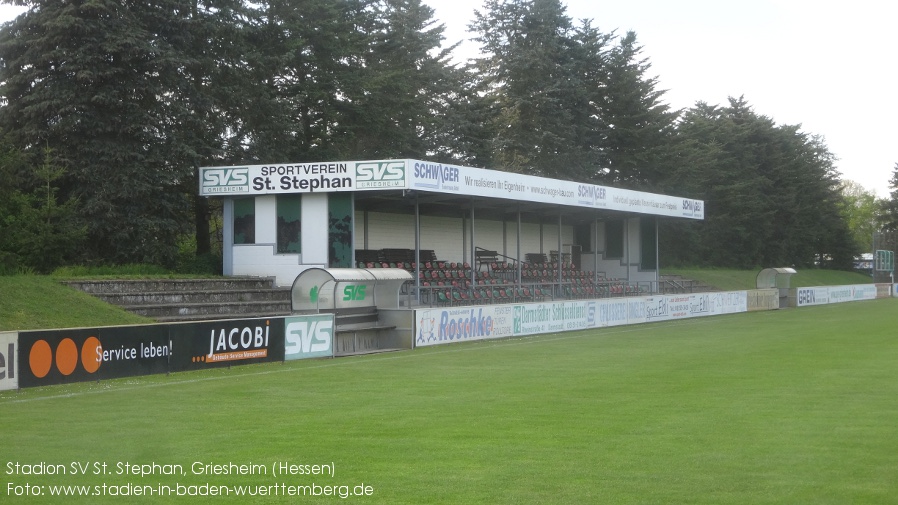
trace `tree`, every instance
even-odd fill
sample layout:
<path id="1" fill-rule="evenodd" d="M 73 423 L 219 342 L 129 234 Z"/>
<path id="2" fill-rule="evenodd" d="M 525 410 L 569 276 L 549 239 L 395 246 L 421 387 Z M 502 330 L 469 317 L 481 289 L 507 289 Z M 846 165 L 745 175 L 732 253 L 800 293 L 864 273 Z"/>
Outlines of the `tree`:
<path id="1" fill-rule="evenodd" d="M 687 152 L 683 156 L 684 163 L 675 175 L 677 191 L 705 200 L 707 221 L 673 226 L 665 237 L 674 261 L 685 262 L 687 257 L 705 258 L 709 265 L 742 268 L 778 266 L 826 266 L 850 269 L 856 251 L 845 220 L 841 214 L 838 173 L 834 170 L 834 159 L 821 138 L 802 133 L 798 126 L 777 125 L 768 117 L 757 115 L 743 98 L 731 98 L 728 108 L 700 103 L 686 112 L 678 129 L 681 144 Z M 683 243 L 682 237 L 688 237 L 691 241 Z"/>
<path id="2" fill-rule="evenodd" d="M 22 269 L 46 273 L 78 257 L 87 228 L 78 224 L 73 200 L 59 202 L 55 181 L 62 176 L 64 171 L 54 163 L 51 149 L 44 148 L 42 162 L 37 166 L 30 166 L 21 152 L 7 147 L 0 158 L 0 173 L 6 183 L 0 186 L 0 273 L 12 273 Z M 26 192 L 16 186 L 29 187 Z"/>
<path id="3" fill-rule="evenodd" d="M 875 194 L 854 181 L 846 180 L 841 182 L 840 189 L 842 200 L 842 213 L 854 238 L 855 247 L 860 251 L 870 250 L 873 233 L 882 229 L 882 218 L 880 214 L 880 209 L 883 205 L 884 201 L 877 199 Z"/>
<path id="4" fill-rule="evenodd" d="M 479 34 L 474 39 L 482 45 L 481 53 L 485 55 L 476 62 L 483 90 L 489 100 L 491 109 L 492 165 L 509 171 L 542 175 L 564 176 L 571 165 L 565 158 L 579 150 L 573 142 L 575 125 L 573 114 L 576 108 L 569 105 L 582 96 L 577 77 L 573 72 L 571 22 L 559 0 L 487 0 L 484 12 L 476 11 L 472 29 Z"/>
<path id="5" fill-rule="evenodd" d="M 881 205 L 881 209 L 883 214 L 883 219 L 882 230 L 893 232 L 898 231 L 898 163 L 896 163 L 893 169 L 893 174 L 889 181 L 890 195 L 889 199 L 884 201 Z"/>
<path id="6" fill-rule="evenodd" d="M 7 103 L 0 109 L 0 127 L 14 147 L 33 153 L 46 145 L 53 146 L 60 164 L 66 168 L 66 177 L 59 180 L 62 198 L 78 200 L 78 212 L 88 226 L 87 256 L 105 261 L 166 263 L 172 260 L 185 206 L 183 195 L 177 190 L 180 174 L 166 170 L 167 151 L 161 142 L 166 118 L 160 103 L 170 90 L 164 86 L 165 69 L 162 65 L 169 55 L 157 41 L 157 34 L 140 21 L 158 4 L 154 2 L 122 2 L 110 0 L 87 0 L 68 2 L 28 2 L 32 8 L 0 32 L 0 93 Z"/>
<path id="7" fill-rule="evenodd" d="M 658 189 L 670 174 L 672 145 L 678 112 L 671 111 L 668 105 L 662 102 L 664 92 L 657 89 L 658 78 L 646 76 L 652 66 L 640 56 L 642 48 L 637 45 L 635 32 L 628 32 L 610 52 L 608 56 L 606 86 L 599 88 L 595 100 L 599 103 L 605 129 L 605 139 L 602 146 L 605 160 L 603 179 L 606 183 L 641 189 Z"/>

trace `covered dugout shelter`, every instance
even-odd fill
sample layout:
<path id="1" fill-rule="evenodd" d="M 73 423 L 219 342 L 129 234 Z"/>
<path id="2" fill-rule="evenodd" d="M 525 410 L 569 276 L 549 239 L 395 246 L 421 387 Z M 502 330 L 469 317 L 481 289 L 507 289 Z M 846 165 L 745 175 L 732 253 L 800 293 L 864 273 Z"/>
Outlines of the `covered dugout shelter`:
<path id="1" fill-rule="evenodd" d="M 704 219 L 704 205 L 701 200 L 461 166 L 405 159 L 206 167 L 199 168 L 199 195 L 223 199 L 223 271 L 225 275 L 273 276 L 279 285 L 290 286 L 299 274 L 310 268 L 340 268 L 396 266 L 410 270 L 417 288 L 444 280 L 425 276 L 432 268 L 451 265 L 462 286 L 473 287 L 498 277 L 505 283 L 522 284 L 534 279 L 552 286 L 553 295 L 581 295 L 623 294 L 638 286 L 639 292 L 654 292 L 658 281 L 658 228 L 661 218 Z M 578 292 L 573 281 L 564 292 L 560 287 L 576 276 L 577 282 L 591 280 L 594 284 L 615 279 L 624 289 Z"/>

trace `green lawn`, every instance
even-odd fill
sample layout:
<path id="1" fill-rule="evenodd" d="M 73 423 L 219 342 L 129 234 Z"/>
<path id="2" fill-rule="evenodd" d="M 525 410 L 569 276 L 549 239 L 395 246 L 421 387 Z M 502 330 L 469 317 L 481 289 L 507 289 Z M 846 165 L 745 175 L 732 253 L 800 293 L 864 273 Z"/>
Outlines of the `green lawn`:
<path id="1" fill-rule="evenodd" d="M 211 484 L 372 486 L 373 496 L 302 498 L 145 497 L 64 499 L 3 497 L 4 503 L 78 502 L 83 503 L 249 503 L 506 504 L 678 503 L 689 504 L 878 504 L 898 502 L 898 338 L 898 301 L 890 299 L 438 347 L 379 355 L 232 368 L 0 393 L 2 463 L 107 463 L 109 475 L 22 476 L 5 473 L 0 495 L 11 483 L 52 484 Z M 334 476 L 192 475 L 192 463 L 271 465 L 284 460 L 296 464 L 334 463 Z M 116 476 L 117 463 L 182 465 L 187 475 Z"/>
<path id="2" fill-rule="evenodd" d="M 153 320 L 132 314 L 122 309 L 105 303 L 89 295 L 63 285 L 53 277 L 33 275 L 18 275 L 16 276 L 0 276 L 0 331 L 18 331 L 25 330 L 137 324 L 145 324 Z"/>
<path id="3" fill-rule="evenodd" d="M 672 274 L 681 275 L 686 278 L 700 281 L 723 290 L 745 290 L 756 289 L 757 276 L 760 270 L 702 269 L 662 269 L 662 274 Z M 793 288 L 801 287 L 859 284 L 867 284 L 872 282 L 871 277 L 862 273 L 831 270 L 797 269 L 797 273 L 791 276 L 789 280 L 789 286 Z"/>

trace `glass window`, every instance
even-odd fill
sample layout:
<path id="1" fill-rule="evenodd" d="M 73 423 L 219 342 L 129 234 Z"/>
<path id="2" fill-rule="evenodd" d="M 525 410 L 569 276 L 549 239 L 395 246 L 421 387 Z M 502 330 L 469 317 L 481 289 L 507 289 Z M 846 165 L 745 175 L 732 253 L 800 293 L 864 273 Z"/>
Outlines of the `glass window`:
<path id="1" fill-rule="evenodd" d="M 353 227 L 352 204 L 352 195 L 348 193 L 330 193 L 328 197 L 329 217 L 329 266 L 335 268 L 352 266 L 352 237 Z"/>
<path id="2" fill-rule="evenodd" d="M 301 194 L 283 194 L 277 196 L 277 252 L 280 254 L 297 254 L 301 253 Z"/>
<path id="3" fill-rule="evenodd" d="M 248 198 L 239 198 L 234 200 L 234 218 L 233 227 L 235 244 L 255 244 L 255 198 L 250 197 Z"/>
<path id="4" fill-rule="evenodd" d="M 618 259 L 623 258 L 624 248 L 624 222 L 619 220 L 605 222 L 605 257 Z"/>
<path id="5" fill-rule="evenodd" d="M 640 237 L 641 253 L 640 270 L 656 270 L 657 266 L 657 237 L 656 232 L 657 220 L 653 217 L 642 217 L 640 220 Z"/>

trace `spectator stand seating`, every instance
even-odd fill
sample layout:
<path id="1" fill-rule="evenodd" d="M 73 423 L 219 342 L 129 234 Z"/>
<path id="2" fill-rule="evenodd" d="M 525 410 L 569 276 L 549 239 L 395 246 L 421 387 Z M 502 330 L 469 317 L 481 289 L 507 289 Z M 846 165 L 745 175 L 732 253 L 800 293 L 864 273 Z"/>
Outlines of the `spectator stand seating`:
<path id="1" fill-rule="evenodd" d="M 641 295 L 639 288 L 629 285 L 625 280 L 608 278 L 604 272 L 582 271 L 570 262 L 549 261 L 545 253 L 527 253 L 523 263 L 492 250 L 475 248 L 474 265 L 464 262 L 454 262 L 438 260 L 434 250 L 420 250 L 421 263 L 414 262 L 414 249 L 356 250 L 357 267 L 370 269 L 385 268 L 403 268 L 417 275 L 417 284 L 421 289 L 420 303 L 432 306 L 451 306 L 525 302 L 561 299 L 584 299 Z M 518 284 L 517 272 L 519 267 L 521 276 Z"/>

